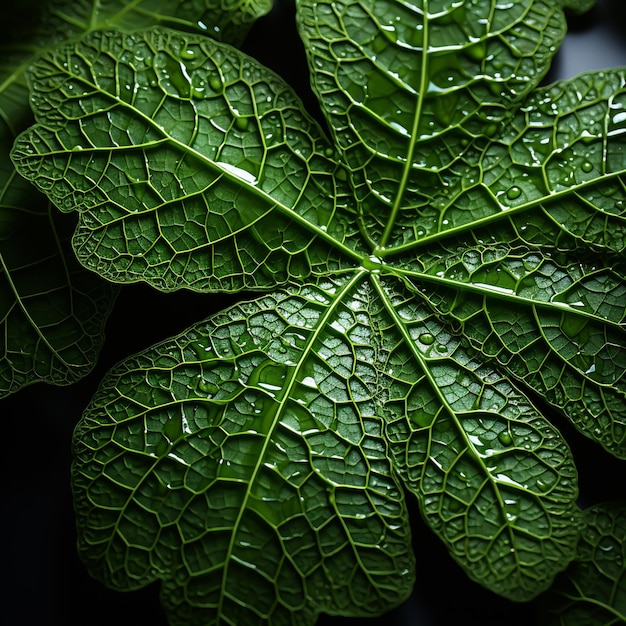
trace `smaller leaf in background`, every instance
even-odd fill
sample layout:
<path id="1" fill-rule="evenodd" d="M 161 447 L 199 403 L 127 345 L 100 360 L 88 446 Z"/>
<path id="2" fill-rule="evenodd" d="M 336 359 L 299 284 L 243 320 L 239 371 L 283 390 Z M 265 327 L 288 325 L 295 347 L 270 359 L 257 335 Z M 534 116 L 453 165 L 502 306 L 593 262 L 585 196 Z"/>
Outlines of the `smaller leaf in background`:
<path id="1" fill-rule="evenodd" d="M 253 23 L 272 9 L 272 0 L 134 0 L 130 2 L 126 0 L 42 0 L 37 3 L 41 18 L 40 23 L 49 43 L 76 38 L 94 30 L 115 28 L 121 31 L 127 31 L 156 26 L 173 27 L 181 30 L 205 34 L 215 39 L 238 46 L 242 43 Z M 25 22 L 29 24 L 29 32 L 33 31 L 32 15 Z"/>
<path id="2" fill-rule="evenodd" d="M 537 602 L 541 610 L 541 626 L 615 626 L 626 623 L 626 502 L 610 502 L 593 506 L 583 512 L 585 527 L 581 535 L 576 557 L 565 572 L 557 578 L 553 587 Z"/>
<path id="3" fill-rule="evenodd" d="M 103 329 L 117 292 L 116 288 L 81 267 L 75 258 L 70 243 L 74 223 L 51 207 L 47 198 L 17 174 L 9 157 L 9 150 L 17 133 L 31 122 L 27 89 L 21 73 L 28 58 L 35 53 L 40 33 L 29 31 L 30 38 L 17 27 L 5 41 L 0 54 L 0 397 L 14 392 L 22 387 L 38 381 L 56 384 L 70 384 L 87 374 L 94 366 L 103 341 Z M 38 6 L 26 6 L 35 24 Z"/>
<path id="4" fill-rule="evenodd" d="M 82 268 L 73 255 L 68 241 L 74 225 L 64 216 L 59 216 L 55 209 L 46 210 L 47 203 L 33 188 L 24 190 L 32 198 L 34 192 L 36 202 L 30 210 L 12 206 L 8 197 L 0 198 L 0 396 L 14 392 L 30 383 L 41 381 L 61 385 L 73 383 L 89 372 L 95 364 L 103 342 L 104 326 L 114 301 L 117 288 Z"/>

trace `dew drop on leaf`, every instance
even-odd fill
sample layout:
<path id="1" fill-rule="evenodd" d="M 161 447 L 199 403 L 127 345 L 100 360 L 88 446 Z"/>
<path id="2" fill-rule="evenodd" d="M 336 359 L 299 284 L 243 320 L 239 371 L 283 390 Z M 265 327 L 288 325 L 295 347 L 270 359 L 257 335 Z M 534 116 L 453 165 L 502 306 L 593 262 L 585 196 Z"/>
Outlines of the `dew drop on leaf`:
<path id="1" fill-rule="evenodd" d="M 477 61 L 481 61 L 485 59 L 487 50 L 485 41 L 481 40 L 473 44 L 466 48 L 465 52 L 470 59 Z"/>
<path id="2" fill-rule="evenodd" d="M 374 39 L 373 44 L 372 46 L 374 51 L 378 54 L 382 52 L 388 47 L 388 44 L 387 40 L 383 37 L 379 36 Z"/>
<path id="3" fill-rule="evenodd" d="M 519 515 L 519 502 L 514 499 L 510 498 L 504 500 L 504 514 L 508 522 L 514 522 L 518 519 Z"/>
<path id="4" fill-rule="evenodd" d="M 582 164 L 581 168 L 585 173 L 589 173 L 593 170 L 593 166 L 591 162 L 590 162 L 587 161 Z"/>
<path id="5" fill-rule="evenodd" d="M 541 479 L 537 479 L 536 484 L 537 488 L 541 491 L 545 493 L 545 492 L 549 491 L 552 485 L 551 481 L 545 479 L 539 478 Z"/>
<path id="6" fill-rule="evenodd" d="M 209 78 L 208 83 L 212 90 L 218 92 L 222 90 L 222 81 L 220 77 L 216 75 L 214 75 Z"/>
<path id="7" fill-rule="evenodd" d="M 214 383 L 201 378 L 198 378 L 198 389 L 202 392 L 210 395 L 214 395 L 219 390 L 217 385 Z"/>
<path id="8" fill-rule="evenodd" d="M 249 126 L 249 121 L 248 117 L 244 116 L 236 116 L 235 119 L 235 127 L 240 130 L 243 131 L 247 130 Z"/>
<path id="9" fill-rule="evenodd" d="M 424 344 L 427 345 L 431 345 L 435 342 L 435 338 L 432 334 L 428 333 L 423 333 L 423 334 L 419 336 L 419 341 Z"/>
<path id="10" fill-rule="evenodd" d="M 317 389 L 317 384 L 314 378 L 310 376 L 305 376 L 302 380 L 302 384 L 308 387 L 315 389 Z"/>
<path id="11" fill-rule="evenodd" d="M 196 355 L 199 360 L 205 360 L 209 357 L 211 350 L 210 346 L 200 341 L 194 341 L 189 344 L 191 348 L 192 348 Z"/>
<path id="12" fill-rule="evenodd" d="M 508 432 L 504 431 L 503 431 L 498 434 L 498 439 L 502 445 L 506 446 L 510 446 L 511 445 L 513 441 L 511 436 Z"/>
<path id="13" fill-rule="evenodd" d="M 506 196 L 509 200 L 513 200 L 519 198 L 521 194 L 521 189 L 517 186 L 512 186 L 507 190 L 506 195 Z"/>
<path id="14" fill-rule="evenodd" d="M 617 125 L 625 121 L 626 121 L 626 112 L 620 112 L 613 116 L 612 122 Z"/>

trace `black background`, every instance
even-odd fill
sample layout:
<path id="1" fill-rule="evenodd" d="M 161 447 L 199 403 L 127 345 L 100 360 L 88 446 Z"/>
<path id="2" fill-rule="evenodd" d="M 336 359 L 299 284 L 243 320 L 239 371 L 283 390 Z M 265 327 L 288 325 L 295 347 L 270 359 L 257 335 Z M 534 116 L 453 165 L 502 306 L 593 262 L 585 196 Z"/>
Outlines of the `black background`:
<path id="1" fill-rule="evenodd" d="M 72 430 L 105 371 L 122 358 L 182 330 L 235 299 L 184 293 L 164 295 L 142 284 L 123 289 L 107 327 L 107 341 L 94 372 L 84 380 L 66 389 L 36 384 L 0 402 L 2 417 L 2 539 L 5 553 L 2 616 L 4 623 L 25 625 L 106 626 L 166 626 L 156 586 L 130 593 L 112 592 L 90 578 L 76 556 L 74 523 L 69 483 Z M 515 605 L 494 595 L 468 580 L 414 511 L 414 540 L 417 557 L 417 581 L 414 593 L 409 602 L 381 618 L 369 620 L 321 617 L 321 626 L 356 624 L 442 626 L 461 623 L 499 626 L 532 625 L 538 622 L 534 605 Z M 572 20 L 568 37 L 551 70 L 550 78 L 567 77 L 584 70 L 626 64 L 626 43 L 623 39 L 626 9 L 622 0 L 604 0 L 588 15 Z M 288 9 L 272 13 L 255 27 L 246 48 L 300 89 L 306 102 L 313 106 L 307 83 L 303 52 L 292 25 L 292 11 Z M 626 464 L 609 458 L 556 417 L 552 417 L 572 446 L 580 475 L 581 505 L 585 506 L 608 499 L 625 498 Z"/>

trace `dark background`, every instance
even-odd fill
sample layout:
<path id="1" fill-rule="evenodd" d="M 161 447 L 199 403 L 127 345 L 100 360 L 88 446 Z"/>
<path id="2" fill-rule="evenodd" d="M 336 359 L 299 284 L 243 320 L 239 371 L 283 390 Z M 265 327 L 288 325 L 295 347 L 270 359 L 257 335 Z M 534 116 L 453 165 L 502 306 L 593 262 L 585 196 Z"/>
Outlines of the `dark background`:
<path id="1" fill-rule="evenodd" d="M 0 402 L 3 438 L 2 469 L 2 507 L 5 580 L 1 613 L 5 624 L 67 626 L 167 626 L 159 604 L 157 586 L 127 594 L 111 591 L 89 577 L 76 555 L 74 522 L 69 484 L 71 432 L 104 373 L 120 359 L 180 331 L 226 304 L 228 298 L 179 293 L 166 296 L 139 284 L 123 290 L 107 326 L 107 342 L 94 372 L 80 383 L 62 389 L 36 384 Z M 321 626 L 348 624 L 443 626 L 460 623 L 487 626 L 532 626 L 537 623 L 534 605 L 516 605 L 497 597 L 469 580 L 414 512 L 414 540 L 418 563 L 416 589 L 409 602 L 384 617 L 370 620 L 322 617 Z M 590 14 L 570 21 L 570 33 L 552 68 L 550 78 L 567 77 L 585 70 L 626 64 L 626 42 L 623 37 L 626 12 L 624 0 L 602 0 Z M 248 48 L 255 56 L 304 90 L 306 99 L 307 85 L 301 82 L 306 73 L 301 46 L 291 25 L 291 11 L 276 12 L 259 23 L 252 32 Z M 557 418 L 553 418 L 570 443 L 580 472 L 581 505 L 585 506 L 608 499 L 625 496 L 626 463 L 612 460 Z"/>

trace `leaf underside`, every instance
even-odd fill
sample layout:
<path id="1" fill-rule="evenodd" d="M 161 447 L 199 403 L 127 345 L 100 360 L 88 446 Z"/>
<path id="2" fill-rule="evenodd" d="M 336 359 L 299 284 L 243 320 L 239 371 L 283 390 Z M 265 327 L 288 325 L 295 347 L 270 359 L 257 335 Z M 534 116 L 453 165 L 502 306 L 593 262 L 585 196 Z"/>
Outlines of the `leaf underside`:
<path id="1" fill-rule="evenodd" d="M 114 282 L 145 281 L 163 290 L 231 291 L 256 290 L 269 294 L 221 313 L 123 363 L 107 377 L 75 432 L 74 488 L 82 555 L 93 573 L 118 589 L 134 588 L 161 579 L 164 605 L 173 624 L 313 624 L 318 612 L 359 615 L 380 613 L 409 595 L 415 570 L 402 488 L 416 494 L 423 517 L 473 579 L 507 597 L 525 601 L 544 590 L 575 555 L 580 529 L 576 472 L 567 443 L 525 395 L 539 393 L 584 433 L 617 457 L 626 458 L 624 201 L 626 75 L 619 69 L 538 87 L 565 32 L 562 7 L 548 1 L 403 3 L 300 0 L 297 21 L 330 139 L 283 80 L 231 46 L 163 28 L 130 33 L 96 32 L 41 57 L 28 74 L 37 123 L 18 137 L 12 155 L 17 168 L 63 211 L 79 213 L 74 247 L 81 262 Z"/>

